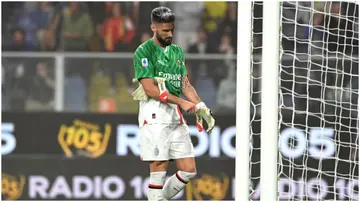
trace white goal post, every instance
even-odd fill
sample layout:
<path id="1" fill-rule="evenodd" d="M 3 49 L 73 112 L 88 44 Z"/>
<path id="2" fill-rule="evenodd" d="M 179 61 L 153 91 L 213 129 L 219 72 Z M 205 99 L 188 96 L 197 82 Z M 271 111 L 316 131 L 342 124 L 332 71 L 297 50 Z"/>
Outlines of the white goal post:
<path id="1" fill-rule="evenodd" d="M 275 1 L 254 2 L 245 0 L 238 3 L 238 34 L 236 136 L 236 201 L 260 200 L 264 201 L 291 200 L 338 200 L 359 201 L 359 108 L 360 99 L 359 92 L 359 15 L 359 5 L 353 1 L 332 2 L 328 1 L 317 2 Z M 261 29 L 254 28 L 255 21 L 261 19 Z M 252 54 L 259 54 L 259 50 L 263 50 L 260 59 Z M 260 4 L 261 16 L 253 13 L 255 9 L 258 13 Z"/>
<path id="2" fill-rule="evenodd" d="M 276 201 L 277 190 L 276 186 L 277 182 L 277 115 L 278 111 L 277 107 L 278 98 L 277 94 L 278 90 L 278 62 L 279 52 L 273 50 L 279 50 L 279 3 L 268 1 L 264 1 L 264 31 L 263 38 L 267 38 L 263 51 L 270 54 L 264 54 L 263 61 L 267 68 L 263 69 L 263 84 L 266 82 L 267 85 L 262 85 L 262 89 L 267 91 L 261 95 L 266 97 L 267 102 L 263 103 L 262 112 L 268 116 L 264 116 L 262 128 L 267 128 L 268 133 L 262 135 L 261 139 L 264 139 L 267 144 L 262 144 L 261 147 L 262 156 L 266 154 L 270 158 L 262 159 L 261 178 L 261 190 L 267 189 L 269 191 L 261 192 L 261 198 L 268 200 Z M 237 134 L 236 139 L 236 190 L 235 201 L 249 201 L 249 163 L 250 135 L 250 76 L 251 74 L 250 69 L 252 40 L 251 39 L 251 0 L 245 0 L 238 3 L 238 46 L 237 69 L 237 91 L 236 130 Z"/>
<path id="3" fill-rule="evenodd" d="M 279 15 L 280 9 L 280 3 L 276 1 L 263 1 L 263 32 L 262 36 L 263 40 L 261 78 L 261 98 L 264 102 L 261 103 L 261 147 L 260 186 L 260 199 L 268 201 L 277 201 L 277 162 L 278 146 L 277 142 L 278 132 L 278 94 L 279 78 L 278 74 L 279 62 L 279 36 L 280 28 L 279 23 L 280 19 Z"/>
<path id="4" fill-rule="evenodd" d="M 237 72 L 236 105 L 236 147 L 235 170 L 235 175 L 236 179 L 235 182 L 236 188 L 235 201 L 249 201 L 249 184 L 250 180 L 249 175 L 249 161 L 250 139 L 250 87 L 250 81 L 251 43 L 251 1 L 249 0 L 238 1 L 238 13 L 237 42 L 238 49 L 237 58 Z"/>

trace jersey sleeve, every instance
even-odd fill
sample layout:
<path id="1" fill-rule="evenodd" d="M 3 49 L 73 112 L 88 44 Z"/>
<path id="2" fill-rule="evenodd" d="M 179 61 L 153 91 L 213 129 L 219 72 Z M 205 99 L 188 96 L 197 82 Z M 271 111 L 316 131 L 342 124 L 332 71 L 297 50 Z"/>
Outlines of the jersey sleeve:
<path id="1" fill-rule="evenodd" d="M 148 78 L 154 78 L 154 67 L 152 63 L 150 55 L 146 49 L 141 47 L 140 47 L 135 51 L 134 56 L 134 65 L 135 79 Z"/>
<path id="2" fill-rule="evenodd" d="M 185 63 L 185 58 L 183 50 L 180 48 L 180 52 L 181 64 L 181 75 L 183 76 L 187 75 L 187 69 Z"/>

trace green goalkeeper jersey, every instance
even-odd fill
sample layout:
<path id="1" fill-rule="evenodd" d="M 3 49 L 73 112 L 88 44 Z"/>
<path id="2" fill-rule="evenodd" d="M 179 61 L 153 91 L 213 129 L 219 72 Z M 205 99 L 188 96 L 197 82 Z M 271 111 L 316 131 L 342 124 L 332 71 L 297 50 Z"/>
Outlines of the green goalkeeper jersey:
<path id="1" fill-rule="evenodd" d="M 137 48 L 134 54 L 134 63 L 135 77 L 136 79 L 147 78 L 161 77 L 166 79 L 166 87 L 169 93 L 179 97 L 181 96 L 181 84 L 182 76 L 187 75 L 187 72 L 184 60 L 184 54 L 182 50 L 179 46 L 172 44 L 166 47 L 167 48 L 162 48 L 158 45 L 151 39 L 149 39 Z"/>

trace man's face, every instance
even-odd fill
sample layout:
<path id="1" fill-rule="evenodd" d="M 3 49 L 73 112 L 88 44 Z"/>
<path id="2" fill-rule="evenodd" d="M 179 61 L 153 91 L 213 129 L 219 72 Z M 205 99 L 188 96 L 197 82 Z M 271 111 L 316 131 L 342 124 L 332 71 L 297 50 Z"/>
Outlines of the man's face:
<path id="1" fill-rule="evenodd" d="M 40 75 L 42 77 L 46 77 L 47 75 L 47 70 L 45 64 L 40 62 L 40 63 L 37 64 L 37 71 L 38 75 Z"/>
<path id="2" fill-rule="evenodd" d="M 76 12 L 77 11 L 79 7 L 78 3 L 74 2 L 73 1 L 70 5 L 70 9 L 72 12 Z"/>
<path id="3" fill-rule="evenodd" d="M 18 31 L 16 31 L 13 36 L 14 40 L 18 43 L 23 43 L 24 36 L 23 36 L 22 32 Z"/>
<path id="4" fill-rule="evenodd" d="M 202 30 L 198 32 L 198 40 L 203 43 L 204 42 L 206 41 L 206 35 L 204 31 Z"/>
<path id="5" fill-rule="evenodd" d="M 152 28 L 155 33 L 155 35 L 157 39 L 160 43 L 163 46 L 167 46 L 171 44 L 172 42 L 173 35 L 174 29 L 174 24 L 173 22 L 171 23 L 156 23 Z"/>

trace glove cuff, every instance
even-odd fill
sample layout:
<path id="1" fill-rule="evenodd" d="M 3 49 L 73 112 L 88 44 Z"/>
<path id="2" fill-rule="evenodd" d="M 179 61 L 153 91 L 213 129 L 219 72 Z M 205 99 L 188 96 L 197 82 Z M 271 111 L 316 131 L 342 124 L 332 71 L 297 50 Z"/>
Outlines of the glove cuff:
<path id="1" fill-rule="evenodd" d="M 197 104 L 196 104 L 195 108 L 196 106 L 196 111 L 203 107 L 207 107 L 206 106 L 204 102 L 201 102 Z"/>

